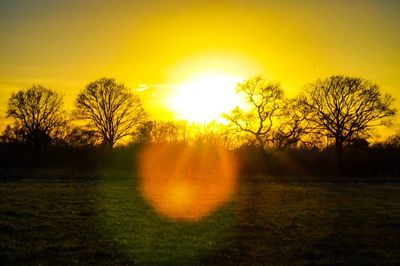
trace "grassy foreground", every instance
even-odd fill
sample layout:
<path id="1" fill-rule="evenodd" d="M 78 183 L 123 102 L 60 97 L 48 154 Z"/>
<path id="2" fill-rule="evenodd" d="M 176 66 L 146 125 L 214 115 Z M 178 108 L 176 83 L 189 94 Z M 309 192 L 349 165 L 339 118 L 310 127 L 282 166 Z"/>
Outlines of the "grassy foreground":
<path id="1" fill-rule="evenodd" d="M 400 265 L 400 184 L 363 184 L 357 183 L 343 184 L 305 183 L 301 184 L 251 183 L 240 184 L 234 200 L 199 222 L 179 222 L 159 217 L 138 193 L 136 181 L 133 177 L 117 177 L 95 180 L 55 181 L 25 180 L 0 182 L 0 263 L 5 264 L 77 264 L 206 265 L 304 265 L 308 264 L 331 265 Z"/>

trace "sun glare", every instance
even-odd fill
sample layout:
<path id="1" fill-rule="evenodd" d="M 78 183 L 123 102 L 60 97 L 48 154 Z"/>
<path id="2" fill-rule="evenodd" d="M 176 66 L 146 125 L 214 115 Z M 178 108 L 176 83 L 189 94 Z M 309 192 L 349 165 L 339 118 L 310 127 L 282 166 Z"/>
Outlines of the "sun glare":
<path id="1" fill-rule="evenodd" d="M 208 122 L 219 119 L 221 113 L 228 112 L 239 103 L 239 99 L 235 92 L 235 87 L 237 83 L 243 80 L 242 78 L 227 75 L 201 74 L 202 75 L 197 75 L 189 79 L 181 85 L 178 86 L 172 96 L 167 99 L 167 106 L 174 114 L 177 120 L 185 120 L 193 122 Z"/>
<path id="2" fill-rule="evenodd" d="M 148 145 L 141 151 L 139 164 L 140 190 L 143 197 L 154 209 L 161 216 L 176 220 L 197 221 L 211 214 L 224 204 L 230 201 L 233 194 L 236 188 L 238 168 L 237 161 L 233 154 L 221 147 L 216 145 L 205 145 L 201 147 L 187 146 L 165 145 Z"/>

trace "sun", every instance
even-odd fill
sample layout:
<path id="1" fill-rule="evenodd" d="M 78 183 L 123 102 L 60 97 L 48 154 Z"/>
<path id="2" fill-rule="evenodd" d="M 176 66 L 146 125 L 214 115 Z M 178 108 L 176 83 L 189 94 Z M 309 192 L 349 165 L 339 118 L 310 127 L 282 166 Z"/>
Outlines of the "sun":
<path id="1" fill-rule="evenodd" d="M 192 122 L 206 123 L 215 120 L 219 120 L 221 113 L 228 112 L 238 104 L 240 99 L 235 92 L 235 88 L 237 83 L 243 80 L 242 78 L 227 75 L 213 74 L 198 74 L 188 79 L 180 85 L 176 86 L 175 90 L 167 100 L 167 106 L 173 113 L 176 120 L 186 120 Z"/>

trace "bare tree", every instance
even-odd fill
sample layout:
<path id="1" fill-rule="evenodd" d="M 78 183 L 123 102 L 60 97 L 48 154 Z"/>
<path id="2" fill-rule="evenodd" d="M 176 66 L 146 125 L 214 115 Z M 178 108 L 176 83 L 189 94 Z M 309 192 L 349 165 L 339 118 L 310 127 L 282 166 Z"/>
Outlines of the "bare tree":
<path id="1" fill-rule="evenodd" d="M 299 144 L 305 145 L 306 143 L 305 137 L 309 134 L 312 129 L 312 125 L 306 118 L 310 115 L 310 111 L 302 102 L 302 97 L 297 97 L 292 99 L 286 99 L 284 107 L 281 115 L 279 118 L 279 125 L 274 135 L 274 146 L 279 149 L 290 148 L 298 147 Z"/>
<path id="2" fill-rule="evenodd" d="M 228 114 L 223 115 L 238 132 L 251 136 L 261 150 L 263 149 L 268 142 L 272 142 L 274 137 L 274 132 L 277 127 L 278 120 L 276 120 L 282 113 L 284 105 L 284 93 L 279 84 L 268 82 L 261 76 L 257 76 L 242 83 L 239 83 L 236 88 L 237 93 L 242 96 L 247 106 L 241 107 L 237 106 Z"/>
<path id="3" fill-rule="evenodd" d="M 146 113 L 139 98 L 133 94 L 124 84 L 118 84 L 114 79 L 102 78 L 87 85 L 85 89 L 79 94 L 76 100 L 76 105 L 77 109 L 75 113 L 79 119 L 83 119 L 89 121 L 89 127 L 97 131 L 108 148 L 112 149 L 115 144 L 124 137 L 130 136 L 136 132 L 140 126 L 142 126 L 146 119 Z"/>
<path id="4" fill-rule="evenodd" d="M 151 121 L 149 133 L 149 141 L 154 143 L 173 142 L 177 142 L 178 136 L 178 129 L 177 124 L 171 121 Z"/>
<path id="5" fill-rule="evenodd" d="M 396 149 L 400 150 L 400 132 L 398 133 L 393 135 L 387 138 L 384 142 L 384 146 L 387 148 Z"/>
<path id="6" fill-rule="evenodd" d="M 99 143 L 99 137 L 97 133 L 93 130 L 83 128 L 81 127 L 75 126 L 73 127 L 69 127 L 66 131 L 64 136 L 63 137 L 63 142 L 67 145 L 71 147 L 80 148 L 88 148 L 93 147 L 97 144 Z"/>
<path id="7" fill-rule="evenodd" d="M 0 142 L 9 144 L 12 143 L 16 144 L 17 143 L 22 143 L 25 141 L 24 136 L 21 131 L 21 129 L 17 122 L 13 124 L 15 125 L 7 125 L 2 134 L 0 137 Z"/>
<path id="8" fill-rule="evenodd" d="M 189 123 L 186 121 L 149 121 L 144 128 L 145 134 L 143 140 L 154 143 L 163 143 L 208 144 L 222 144 L 222 130 L 226 128 L 219 124 L 214 121 L 207 123 L 202 124 L 198 123 Z"/>
<path id="9" fill-rule="evenodd" d="M 390 119 L 397 113 L 393 106 L 394 98 L 388 94 L 382 95 L 379 86 L 364 79 L 344 76 L 332 76 L 326 79 L 319 80 L 308 86 L 303 103 L 310 110 L 307 120 L 314 124 L 314 128 L 318 133 L 334 139 L 338 163 L 340 166 L 344 144 L 351 139 L 355 137 L 359 137 L 368 136 L 371 128 L 383 125 L 390 125 Z"/>
<path id="10" fill-rule="evenodd" d="M 65 113 L 63 110 L 63 97 L 57 93 L 40 85 L 34 85 L 26 91 L 21 90 L 16 93 L 13 93 L 9 99 L 8 105 L 7 116 L 15 119 L 15 123 L 18 127 L 24 140 L 28 143 L 32 144 L 35 150 L 39 148 L 51 140 L 60 129 L 66 124 Z"/>

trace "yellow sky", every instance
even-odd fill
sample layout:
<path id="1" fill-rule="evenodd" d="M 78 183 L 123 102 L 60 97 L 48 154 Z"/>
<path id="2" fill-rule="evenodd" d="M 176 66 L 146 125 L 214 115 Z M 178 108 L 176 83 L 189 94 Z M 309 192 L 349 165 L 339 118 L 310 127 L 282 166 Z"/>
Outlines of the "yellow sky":
<path id="1" fill-rule="evenodd" d="M 11 92 L 38 82 L 65 94 L 66 107 L 70 109 L 77 94 L 88 82 L 104 76 L 113 77 L 133 88 L 145 83 L 149 88 L 140 94 L 147 107 L 155 116 L 168 117 L 162 101 L 175 86 L 200 72 L 219 73 L 244 78 L 257 74 L 262 74 L 275 81 L 280 81 L 292 96 L 304 85 L 318 78 L 336 74 L 361 76 L 381 85 L 383 91 L 392 93 L 397 99 L 396 105 L 400 110 L 400 1 L 214 1 L 76 1 L 45 0 L 31 1 L 27 0 L 5 1 L 0 0 L 0 111 L 3 118 L 8 98 Z"/>

